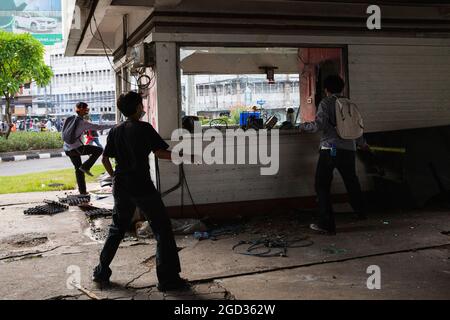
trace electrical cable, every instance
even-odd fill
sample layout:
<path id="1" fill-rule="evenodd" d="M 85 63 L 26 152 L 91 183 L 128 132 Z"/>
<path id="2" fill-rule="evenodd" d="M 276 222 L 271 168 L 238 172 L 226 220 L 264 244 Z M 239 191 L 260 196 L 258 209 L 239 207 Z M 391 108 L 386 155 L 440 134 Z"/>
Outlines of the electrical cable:
<path id="1" fill-rule="evenodd" d="M 288 248 L 292 248 L 309 247 L 315 243 L 306 236 L 302 237 L 298 237 L 291 239 L 286 238 L 286 236 L 276 236 L 275 238 L 265 237 L 253 240 L 245 241 L 241 241 L 232 247 L 232 250 L 236 253 L 240 254 L 245 255 L 261 257 L 287 257 L 287 252 Z M 246 244 L 250 246 L 244 251 L 236 252 L 235 249 Z M 273 252 L 273 248 L 277 248 L 280 250 Z"/>
<path id="2" fill-rule="evenodd" d="M 181 188 L 181 216 L 184 211 L 184 189 L 185 185 L 197 218 L 200 219 L 200 214 L 198 209 L 192 196 L 186 177 L 183 164 L 182 163 L 178 166 L 179 168 L 179 181 L 176 185 L 169 189 L 161 193 L 160 174 L 159 165 L 157 159 L 155 159 L 156 186 L 158 191 L 160 192 L 162 198 L 176 190 Z"/>
<path id="3" fill-rule="evenodd" d="M 89 24 L 90 31 L 94 39 L 101 42 L 106 57 L 109 63 L 116 74 L 117 76 L 127 83 L 133 86 L 136 85 L 140 90 L 144 90 L 149 88 L 151 83 L 154 78 L 155 77 L 151 78 L 149 76 L 141 74 L 139 78 L 134 77 L 136 81 L 136 84 L 132 83 L 123 77 L 121 75 L 115 68 L 109 57 L 107 50 L 108 48 L 112 53 L 112 49 L 107 45 L 103 39 L 103 37 L 98 27 L 98 26 L 95 15 L 93 15 L 93 19 L 95 24 L 96 30 L 100 38 L 96 38 L 94 33 L 92 29 L 92 19 Z M 149 82 L 145 85 L 141 85 L 140 82 L 142 78 L 148 78 Z"/>

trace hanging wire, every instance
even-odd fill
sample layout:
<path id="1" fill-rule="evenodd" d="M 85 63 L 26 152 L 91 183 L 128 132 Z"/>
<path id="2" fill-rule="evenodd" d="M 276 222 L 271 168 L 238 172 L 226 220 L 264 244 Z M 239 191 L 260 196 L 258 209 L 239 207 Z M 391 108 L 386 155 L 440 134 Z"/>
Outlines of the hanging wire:
<path id="1" fill-rule="evenodd" d="M 145 74 L 145 68 L 138 69 L 139 77 L 132 76 L 136 79 L 136 84 L 132 83 L 123 77 L 122 77 L 121 73 L 116 70 L 113 64 L 110 59 L 107 49 L 112 53 L 112 49 L 106 44 L 100 31 L 97 23 L 95 15 L 93 15 L 93 20 L 95 25 L 96 31 L 100 37 L 98 39 L 92 29 L 92 19 L 89 24 L 90 31 L 94 39 L 101 42 L 106 57 L 111 67 L 118 76 L 120 78 L 127 83 L 133 86 L 135 85 L 141 90 L 151 89 L 150 85 L 154 79 L 154 75 L 151 77 Z M 149 81 L 143 85 L 141 83 L 142 79 L 146 79 Z"/>

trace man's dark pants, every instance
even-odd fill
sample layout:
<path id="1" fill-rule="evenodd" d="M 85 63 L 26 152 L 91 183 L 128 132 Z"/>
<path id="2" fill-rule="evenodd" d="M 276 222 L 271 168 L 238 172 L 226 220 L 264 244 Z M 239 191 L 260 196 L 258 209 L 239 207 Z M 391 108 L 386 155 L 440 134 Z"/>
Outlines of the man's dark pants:
<path id="1" fill-rule="evenodd" d="M 103 149 L 99 147 L 88 145 L 83 145 L 76 149 L 64 153 L 69 157 L 75 168 L 75 171 L 77 183 L 80 194 L 84 194 L 88 191 L 86 189 L 85 174 L 78 169 L 81 167 L 86 170 L 90 170 L 100 156 L 102 155 Z M 82 163 L 81 155 L 91 155 L 86 162 Z"/>
<path id="2" fill-rule="evenodd" d="M 333 172 L 336 167 L 341 175 L 349 196 L 351 205 L 354 211 L 360 216 L 364 216 L 364 205 L 362 193 L 359 180 L 356 174 L 355 159 L 355 152 L 341 149 L 337 149 L 335 157 L 331 155 L 331 150 L 321 150 L 316 171 L 315 186 L 319 204 L 319 226 L 329 231 L 334 232 L 336 228 L 331 198 L 331 185 L 333 177 Z"/>
<path id="3" fill-rule="evenodd" d="M 132 181 L 124 183 L 120 178 L 115 177 L 113 189 L 114 200 L 113 223 L 110 228 L 108 236 L 100 256 L 100 264 L 94 269 L 94 277 L 104 280 L 110 279 L 111 271 L 109 267 L 126 232 L 130 226 L 134 214 L 137 206 L 141 211 L 149 223 L 157 242 L 156 255 L 156 270 L 159 283 L 164 285 L 172 280 L 176 280 L 181 269 L 178 255 L 178 251 L 172 230 L 171 223 L 160 195 L 156 190 L 150 180 L 145 187 L 139 187 L 137 194 L 133 191 L 136 187 L 131 185 Z"/>

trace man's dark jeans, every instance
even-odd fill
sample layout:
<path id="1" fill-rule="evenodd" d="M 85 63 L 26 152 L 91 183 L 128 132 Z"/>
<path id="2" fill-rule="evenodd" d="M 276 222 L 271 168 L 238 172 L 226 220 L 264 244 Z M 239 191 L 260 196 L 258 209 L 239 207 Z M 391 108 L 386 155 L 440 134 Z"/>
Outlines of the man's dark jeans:
<path id="1" fill-rule="evenodd" d="M 336 167 L 341 175 L 349 196 L 351 205 L 354 211 L 359 215 L 364 215 L 364 205 L 362 193 L 359 180 L 356 174 L 355 161 L 355 152 L 341 149 L 337 149 L 335 157 L 331 155 L 331 150 L 321 150 L 316 172 L 315 187 L 317 193 L 319 205 L 319 226 L 329 231 L 334 232 L 336 227 L 332 206 L 330 189 L 333 177 L 333 172 Z"/>
<path id="2" fill-rule="evenodd" d="M 83 145 L 76 149 L 64 153 L 69 157 L 75 168 L 75 171 L 77 183 L 80 194 L 84 194 L 88 191 L 86 189 L 85 174 L 78 169 L 81 167 L 86 170 L 90 170 L 97 160 L 101 155 L 103 151 L 102 148 L 90 145 Z M 82 163 L 81 155 L 91 155 L 86 162 Z"/>
<path id="3" fill-rule="evenodd" d="M 171 222 L 161 197 L 154 187 L 150 179 L 147 185 L 141 188 L 137 194 L 134 191 L 135 187 L 130 184 L 134 182 L 123 183 L 115 176 L 113 188 L 114 202 L 113 223 L 110 227 L 108 236 L 100 256 L 100 264 L 94 269 L 94 277 L 104 280 L 108 280 L 111 274 L 110 265 L 125 234 L 131 223 L 134 214 L 137 206 L 141 210 L 149 223 L 157 242 L 156 255 L 156 270 L 159 283 L 164 284 L 178 278 L 181 270 L 177 247 L 172 230 Z"/>

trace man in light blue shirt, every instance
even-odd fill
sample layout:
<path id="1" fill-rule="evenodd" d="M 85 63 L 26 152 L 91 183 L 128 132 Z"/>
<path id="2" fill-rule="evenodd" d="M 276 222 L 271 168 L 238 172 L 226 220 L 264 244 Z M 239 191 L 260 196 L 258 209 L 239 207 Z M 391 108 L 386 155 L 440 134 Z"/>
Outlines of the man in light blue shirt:
<path id="1" fill-rule="evenodd" d="M 336 115 L 335 106 L 337 97 L 342 93 L 345 85 L 344 81 L 337 75 L 333 75 L 325 78 L 324 85 L 326 96 L 320 103 L 316 114 L 315 121 L 302 123 L 299 128 L 301 132 L 313 133 L 321 130 L 322 134 L 319 147 L 320 151 L 319 159 L 316 171 L 315 185 L 319 206 L 319 222 L 316 224 L 311 224 L 309 228 L 322 233 L 335 234 L 336 228 L 330 192 L 334 169 L 337 169 L 341 175 L 348 193 L 351 206 L 360 219 L 365 219 L 365 213 L 362 193 L 359 180 L 356 174 L 355 159 L 355 153 L 357 146 L 362 149 L 367 149 L 368 147 L 362 136 L 355 140 L 351 139 L 342 139 L 338 134 L 336 128 Z"/>

